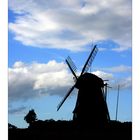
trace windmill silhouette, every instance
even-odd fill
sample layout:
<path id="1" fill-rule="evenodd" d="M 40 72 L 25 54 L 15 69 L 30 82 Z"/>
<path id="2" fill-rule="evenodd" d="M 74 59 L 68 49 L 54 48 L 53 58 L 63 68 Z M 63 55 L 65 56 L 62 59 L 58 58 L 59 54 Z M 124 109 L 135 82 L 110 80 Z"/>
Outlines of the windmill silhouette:
<path id="1" fill-rule="evenodd" d="M 66 62 L 72 73 L 74 75 L 75 83 L 68 91 L 64 98 L 63 99 L 58 105 L 57 108 L 57 112 L 74 89 L 75 88 L 77 88 L 79 90 L 78 92 L 76 104 L 73 113 L 73 119 L 78 125 L 83 126 L 87 126 L 91 125 L 95 127 L 104 127 L 108 122 L 110 120 L 108 108 L 106 103 L 105 96 L 103 91 L 107 88 L 107 84 L 104 84 L 104 81 L 99 77 L 94 74 L 86 72 L 89 70 L 89 69 L 98 51 L 98 49 L 96 45 L 95 45 L 92 50 L 81 72 L 80 76 L 75 75 L 77 68 L 69 56 L 66 60 Z"/>

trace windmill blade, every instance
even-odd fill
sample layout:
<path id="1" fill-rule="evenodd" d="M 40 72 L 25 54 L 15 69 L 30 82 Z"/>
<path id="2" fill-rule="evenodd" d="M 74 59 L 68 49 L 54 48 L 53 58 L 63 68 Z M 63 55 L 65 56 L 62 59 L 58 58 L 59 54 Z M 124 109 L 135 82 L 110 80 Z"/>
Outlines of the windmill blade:
<path id="1" fill-rule="evenodd" d="M 89 70 L 90 67 L 93 61 L 93 60 L 95 57 L 97 53 L 98 49 L 96 46 L 97 45 L 95 45 L 90 54 L 82 70 L 81 75 Z"/>
<path id="2" fill-rule="evenodd" d="M 57 111 L 58 111 L 65 101 L 70 94 L 73 90 L 75 86 L 74 84 L 69 90 L 68 92 L 63 99 L 58 105 L 57 107 Z"/>
<path id="3" fill-rule="evenodd" d="M 66 61 L 66 62 L 72 73 L 76 79 L 77 81 L 77 77 L 75 73 L 75 72 L 77 68 L 76 67 L 72 61 L 73 60 L 71 60 L 67 58 Z M 69 58 L 70 58 L 70 57 L 69 56 Z"/>
<path id="4" fill-rule="evenodd" d="M 70 65 L 74 72 L 78 71 L 77 70 L 77 68 L 71 58 L 68 56 L 66 60 L 68 61 Z"/>

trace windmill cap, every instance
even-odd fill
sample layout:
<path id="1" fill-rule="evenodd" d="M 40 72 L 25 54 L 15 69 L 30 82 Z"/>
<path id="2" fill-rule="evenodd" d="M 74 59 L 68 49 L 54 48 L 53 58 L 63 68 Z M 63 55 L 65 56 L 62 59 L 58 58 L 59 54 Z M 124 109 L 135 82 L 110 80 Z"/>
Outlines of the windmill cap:
<path id="1" fill-rule="evenodd" d="M 91 73 L 85 73 L 79 77 L 76 83 L 76 88 L 80 89 L 79 88 L 89 87 L 93 87 L 100 88 L 104 86 L 104 83 L 102 79 L 96 75 Z"/>

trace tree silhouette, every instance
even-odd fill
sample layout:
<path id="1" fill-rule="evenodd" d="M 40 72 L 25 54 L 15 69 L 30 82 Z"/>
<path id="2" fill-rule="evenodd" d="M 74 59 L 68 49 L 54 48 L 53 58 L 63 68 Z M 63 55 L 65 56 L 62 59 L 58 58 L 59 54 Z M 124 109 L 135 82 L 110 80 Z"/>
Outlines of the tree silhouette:
<path id="1" fill-rule="evenodd" d="M 24 119 L 28 124 L 29 122 L 29 126 L 30 125 L 36 121 L 37 120 L 37 116 L 34 110 L 35 109 L 31 109 L 31 111 L 30 109 L 28 113 L 24 118 Z"/>

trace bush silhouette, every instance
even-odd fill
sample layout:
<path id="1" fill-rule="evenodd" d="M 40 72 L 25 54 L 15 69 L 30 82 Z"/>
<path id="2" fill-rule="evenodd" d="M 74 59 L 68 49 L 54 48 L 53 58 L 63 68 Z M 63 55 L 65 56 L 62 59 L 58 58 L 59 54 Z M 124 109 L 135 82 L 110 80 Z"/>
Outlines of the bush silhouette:
<path id="1" fill-rule="evenodd" d="M 30 109 L 28 113 L 24 118 L 24 119 L 28 124 L 29 122 L 29 126 L 30 125 L 36 121 L 37 120 L 37 116 L 34 110 L 35 109 L 31 109 L 31 111 Z"/>

